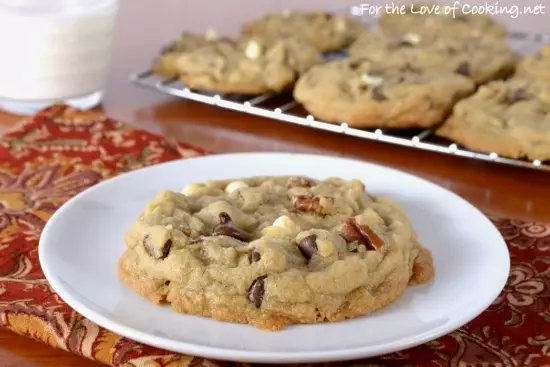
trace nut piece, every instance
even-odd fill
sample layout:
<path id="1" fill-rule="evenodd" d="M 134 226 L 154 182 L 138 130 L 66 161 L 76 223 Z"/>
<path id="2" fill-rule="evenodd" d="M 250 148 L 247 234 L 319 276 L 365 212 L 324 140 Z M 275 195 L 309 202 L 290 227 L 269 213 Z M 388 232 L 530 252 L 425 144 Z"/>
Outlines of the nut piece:
<path id="1" fill-rule="evenodd" d="M 372 86 L 374 87 L 382 85 L 384 81 L 385 80 L 381 77 L 370 75 L 368 73 L 364 73 L 363 75 L 362 73 L 361 79 L 364 84 L 368 86 Z"/>
<path id="2" fill-rule="evenodd" d="M 170 251 L 172 245 L 172 241 L 170 237 L 170 232 L 167 228 L 160 226 L 154 226 L 148 234 L 144 236 L 143 241 L 144 249 L 148 255 L 157 260 L 161 260 L 167 257 Z"/>
<path id="3" fill-rule="evenodd" d="M 245 54 L 247 58 L 252 59 L 257 59 L 261 56 L 262 50 L 260 45 L 257 41 L 253 40 L 250 40 L 247 45 L 245 50 Z"/>
<path id="4" fill-rule="evenodd" d="M 287 183 L 287 187 L 290 188 L 298 187 L 305 188 L 309 188 L 315 186 L 317 182 L 315 180 L 305 177 L 290 177 Z"/>
<path id="5" fill-rule="evenodd" d="M 217 236 L 222 235 L 234 238 L 244 242 L 248 242 L 252 239 L 252 235 L 246 231 L 242 230 L 235 225 L 229 215 L 225 212 L 221 212 L 219 215 L 219 219 L 220 223 L 215 227 L 212 233 L 212 236 Z"/>
<path id="6" fill-rule="evenodd" d="M 320 196 L 306 195 L 299 195 L 294 198 L 293 202 L 294 208 L 300 211 L 305 212 L 309 212 L 324 215 L 329 213 L 332 206 L 332 198 L 324 197 Z"/>
<path id="7" fill-rule="evenodd" d="M 253 303 L 256 308 L 260 308 L 262 304 L 265 292 L 265 286 L 264 284 L 267 277 L 266 275 L 257 278 L 253 281 L 248 290 L 248 300 Z"/>
<path id="8" fill-rule="evenodd" d="M 384 245 L 384 241 L 373 231 L 368 226 L 364 225 L 359 225 L 354 218 L 349 218 L 343 225 L 341 229 L 342 231 L 342 236 L 346 241 L 348 243 L 357 242 L 358 244 L 362 244 L 366 246 L 367 251 L 375 251 L 380 249 Z"/>
<path id="9" fill-rule="evenodd" d="M 241 181 L 233 181 L 226 186 L 225 190 L 227 193 L 231 193 L 239 189 L 244 188 L 248 188 L 249 186 L 245 182 Z"/>
<path id="10" fill-rule="evenodd" d="M 317 236 L 315 235 L 311 235 L 307 237 L 306 237 L 301 241 L 298 243 L 298 247 L 303 256 L 309 261 L 318 250 L 317 243 L 316 245 Z"/>

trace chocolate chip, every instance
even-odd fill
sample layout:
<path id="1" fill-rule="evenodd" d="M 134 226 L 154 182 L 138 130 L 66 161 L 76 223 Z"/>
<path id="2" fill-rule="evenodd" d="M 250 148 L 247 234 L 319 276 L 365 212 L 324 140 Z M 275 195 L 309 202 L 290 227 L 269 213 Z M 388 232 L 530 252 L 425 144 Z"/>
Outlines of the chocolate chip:
<path id="1" fill-rule="evenodd" d="M 267 277 L 266 275 L 257 278 L 253 281 L 248 290 L 248 300 L 254 304 L 256 308 L 260 308 L 262 304 L 265 292 L 265 286 L 264 284 Z"/>
<path id="2" fill-rule="evenodd" d="M 151 236 L 148 234 L 143 237 L 143 244 L 144 248 L 148 255 L 149 255 L 155 259 L 160 260 L 165 259 L 168 255 L 170 251 L 172 244 L 172 240 L 168 240 L 159 248 L 155 248 L 154 244 L 153 244 Z"/>
<path id="3" fill-rule="evenodd" d="M 359 60 L 355 61 L 353 61 L 349 63 L 349 68 L 352 70 L 357 70 L 361 65 L 361 61 Z"/>
<path id="4" fill-rule="evenodd" d="M 398 47 L 411 47 L 415 46 L 415 44 L 408 40 L 404 39 L 403 39 L 396 43 L 397 48 Z"/>
<path id="5" fill-rule="evenodd" d="M 299 187 L 305 188 L 309 188 L 315 186 L 317 182 L 314 180 L 304 177 L 293 177 L 288 180 L 287 185 L 288 188 Z"/>
<path id="6" fill-rule="evenodd" d="M 230 237 L 237 239 L 241 241 L 248 242 L 252 239 L 252 235 L 236 226 L 228 214 L 222 211 L 219 215 L 219 219 L 220 223 L 215 227 L 212 233 L 213 236 L 217 236 L 222 235 Z"/>
<path id="7" fill-rule="evenodd" d="M 507 101 L 509 105 L 511 105 L 515 103 L 521 101 L 528 100 L 531 98 L 530 97 L 526 90 L 522 88 L 520 88 L 510 92 L 507 97 Z"/>
<path id="8" fill-rule="evenodd" d="M 459 65 L 455 72 L 459 74 L 467 77 L 471 76 L 471 70 L 469 62 L 466 61 L 462 61 Z"/>
<path id="9" fill-rule="evenodd" d="M 380 249 L 384 245 L 384 241 L 369 227 L 365 225 L 359 225 L 354 218 L 349 218 L 342 227 L 342 236 L 346 241 L 347 243 L 356 242 L 365 245 L 368 251 L 374 251 Z"/>
<path id="10" fill-rule="evenodd" d="M 317 236 L 315 235 L 310 235 L 298 243 L 298 247 L 303 256 L 308 260 L 310 260 L 317 251 L 318 249 L 316 242 Z"/>
<path id="11" fill-rule="evenodd" d="M 165 286 L 168 286 L 170 284 L 170 280 L 166 280 L 164 283 Z"/>
<path id="12" fill-rule="evenodd" d="M 385 101 L 389 99 L 383 94 L 382 90 L 383 89 L 379 87 L 375 87 L 372 91 L 372 96 L 373 100 L 378 101 Z"/>
<path id="13" fill-rule="evenodd" d="M 254 263 L 260 261 L 261 257 L 261 255 L 255 248 L 249 255 L 249 257 L 250 263 Z"/>

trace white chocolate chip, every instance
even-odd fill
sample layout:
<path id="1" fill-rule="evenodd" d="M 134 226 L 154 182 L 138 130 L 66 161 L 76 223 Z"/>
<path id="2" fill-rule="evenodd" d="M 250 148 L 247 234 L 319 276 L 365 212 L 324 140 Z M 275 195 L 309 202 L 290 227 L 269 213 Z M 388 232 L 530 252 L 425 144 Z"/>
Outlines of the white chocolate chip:
<path id="1" fill-rule="evenodd" d="M 361 77 L 361 79 L 365 85 L 376 87 L 374 86 L 380 86 L 382 83 L 383 85 L 384 79 L 381 77 L 373 76 L 369 75 L 366 73 L 364 73 Z"/>
<path id="2" fill-rule="evenodd" d="M 207 41 L 213 41 L 217 39 L 218 39 L 218 33 L 213 29 L 211 28 L 206 31 L 204 36 Z"/>
<path id="3" fill-rule="evenodd" d="M 318 254 L 322 256 L 323 257 L 328 257 L 332 254 L 334 250 L 334 246 L 333 243 L 326 240 L 317 239 L 316 243 L 317 245 L 318 250 Z"/>
<path id="4" fill-rule="evenodd" d="M 181 192 L 181 194 L 188 196 L 198 192 L 201 188 L 202 190 L 202 185 L 196 183 L 192 183 L 184 188 Z"/>
<path id="5" fill-rule="evenodd" d="M 239 189 L 244 188 L 248 188 L 249 186 L 245 182 L 241 181 L 234 181 L 232 182 L 226 186 L 225 190 L 227 193 L 231 193 Z"/>
<path id="6" fill-rule="evenodd" d="M 413 33 L 408 33 L 403 36 L 403 40 L 412 45 L 416 45 L 420 43 L 421 41 L 421 37 L 419 34 Z"/>
<path id="7" fill-rule="evenodd" d="M 297 233 L 301 231 L 301 229 L 292 219 L 287 216 L 280 216 L 273 222 L 273 226 L 280 227 L 286 230 L 287 232 L 292 233 Z"/>
<path id="8" fill-rule="evenodd" d="M 334 26 L 335 30 L 339 32 L 344 32 L 347 28 L 347 24 L 346 19 L 339 17 L 335 19 Z"/>
<path id="9" fill-rule="evenodd" d="M 246 47 L 245 52 L 246 57 L 250 59 L 255 59 L 259 58 L 262 52 L 262 50 L 260 44 L 256 41 L 253 40 L 249 41 Z"/>

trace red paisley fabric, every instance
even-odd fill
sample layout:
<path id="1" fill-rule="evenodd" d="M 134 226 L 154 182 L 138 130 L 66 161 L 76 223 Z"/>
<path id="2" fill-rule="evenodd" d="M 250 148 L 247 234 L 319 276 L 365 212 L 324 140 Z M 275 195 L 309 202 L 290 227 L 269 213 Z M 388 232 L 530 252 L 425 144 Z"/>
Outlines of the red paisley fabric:
<path id="1" fill-rule="evenodd" d="M 51 214 L 71 197 L 94 184 L 123 172 L 166 161 L 207 154 L 201 150 L 138 130 L 132 129 L 99 113 L 80 112 L 64 106 L 55 106 L 24 122 L 0 138 L 0 325 L 22 335 L 112 366 L 137 367 L 205 365 L 216 366 L 242 364 L 211 360 L 176 354 L 137 343 L 103 329 L 73 311 L 49 287 L 39 266 L 37 248 L 41 231 Z M 330 365 L 414 366 L 550 366 L 550 225 L 492 219 L 506 240 L 511 253 L 512 267 L 507 286 L 492 305 L 481 315 L 465 326 L 448 335 L 418 347 L 369 360 L 335 363 Z"/>

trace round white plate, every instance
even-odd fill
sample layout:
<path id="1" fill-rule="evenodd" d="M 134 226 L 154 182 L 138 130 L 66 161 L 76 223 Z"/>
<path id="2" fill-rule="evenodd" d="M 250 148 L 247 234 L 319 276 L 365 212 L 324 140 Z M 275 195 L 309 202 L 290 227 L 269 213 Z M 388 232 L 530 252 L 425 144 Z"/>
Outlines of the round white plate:
<path id="1" fill-rule="evenodd" d="M 402 172 L 358 161 L 324 156 L 276 153 L 215 155 L 170 162 L 125 174 L 97 185 L 74 197 L 55 213 L 44 228 L 39 247 L 40 263 L 50 284 L 69 305 L 85 317 L 114 332 L 140 342 L 177 352 L 219 359 L 254 362 L 313 362 L 349 359 L 379 355 L 411 347 L 431 340 L 448 333 L 473 319 L 492 303 L 506 283 L 510 265 L 507 248 L 498 231 L 486 217 L 466 201 L 441 187 Z M 235 178 L 256 175 L 307 175 L 320 179 L 332 176 L 362 179 L 369 191 L 392 198 L 405 208 L 419 234 L 421 242 L 434 253 L 436 273 L 434 281 L 427 285 L 410 287 L 398 301 L 386 308 L 369 316 L 338 323 L 293 326 L 276 333 L 263 332 L 253 327 L 174 313 L 169 307 L 156 307 L 127 288 L 117 279 L 117 260 L 124 250 L 123 236 L 146 204 L 160 191 L 166 189 L 178 191 L 189 183 L 211 179 Z"/>

